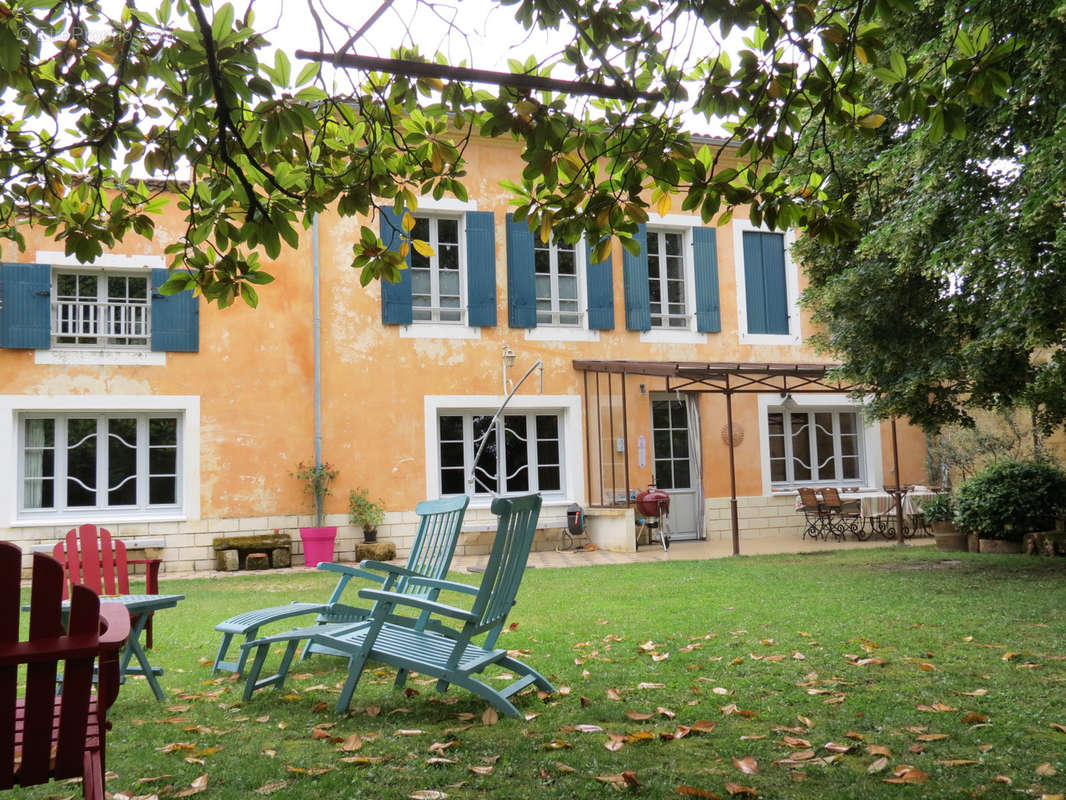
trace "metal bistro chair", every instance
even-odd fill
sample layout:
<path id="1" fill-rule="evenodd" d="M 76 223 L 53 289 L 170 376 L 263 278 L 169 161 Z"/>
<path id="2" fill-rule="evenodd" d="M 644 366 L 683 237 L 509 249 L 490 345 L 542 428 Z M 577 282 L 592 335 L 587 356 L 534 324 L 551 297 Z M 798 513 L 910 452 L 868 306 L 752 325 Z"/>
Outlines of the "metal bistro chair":
<path id="1" fill-rule="evenodd" d="M 865 530 L 865 521 L 861 514 L 859 500 L 842 501 L 838 490 L 834 487 L 826 487 L 821 490 L 824 505 L 828 513 L 828 530 L 837 540 L 844 540 L 847 534 L 853 535 L 859 540 L 863 540 L 869 536 Z"/>
<path id="2" fill-rule="evenodd" d="M 815 490 L 809 487 L 801 487 L 797 489 L 800 503 L 799 509 L 803 511 L 806 523 L 802 538 L 810 537 L 814 539 L 827 539 L 830 531 L 830 523 L 829 512 L 819 499 Z"/>

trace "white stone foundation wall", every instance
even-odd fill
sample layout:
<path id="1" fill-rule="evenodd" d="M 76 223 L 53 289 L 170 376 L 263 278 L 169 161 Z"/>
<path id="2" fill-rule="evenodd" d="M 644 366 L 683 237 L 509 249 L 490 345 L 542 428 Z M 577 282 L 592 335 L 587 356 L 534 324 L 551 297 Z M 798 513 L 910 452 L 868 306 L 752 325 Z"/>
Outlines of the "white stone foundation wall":
<path id="1" fill-rule="evenodd" d="M 162 546 L 162 573 L 213 571 L 216 565 L 213 541 L 220 536 L 286 533 L 293 539 L 293 565 L 303 566 L 303 549 L 298 528 L 314 526 L 314 519 L 309 515 L 202 520 L 191 522 L 127 523 L 101 523 L 115 538 L 154 548 Z M 16 527 L 0 530 L 0 539 L 14 543 L 22 549 L 24 571 L 30 570 L 33 549 L 49 551 L 75 524 L 51 527 Z M 467 510 L 456 555 L 489 554 L 496 525 L 496 518 L 488 508 Z M 414 542 L 419 517 L 412 511 L 387 513 L 385 521 L 378 527 L 378 541 L 392 541 L 396 546 L 398 559 L 406 559 Z M 566 525 L 565 506 L 543 508 L 532 550 L 552 550 L 559 544 L 560 530 Z M 333 558 L 342 562 L 354 562 L 355 545 L 363 540 L 362 529 L 348 524 L 347 515 L 327 515 L 323 524 L 338 526 Z M 135 551 L 130 557 L 139 559 L 143 554 Z"/>
<path id="2" fill-rule="evenodd" d="M 742 539 L 775 536 L 792 536 L 801 537 L 805 527 L 803 513 L 795 511 L 795 494 L 789 493 L 785 495 L 738 497 L 737 506 L 740 535 Z M 705 505 L 705 533 L 708 540 L 730 539 L 732 535 L 729 498 L 707 498 Z"/>

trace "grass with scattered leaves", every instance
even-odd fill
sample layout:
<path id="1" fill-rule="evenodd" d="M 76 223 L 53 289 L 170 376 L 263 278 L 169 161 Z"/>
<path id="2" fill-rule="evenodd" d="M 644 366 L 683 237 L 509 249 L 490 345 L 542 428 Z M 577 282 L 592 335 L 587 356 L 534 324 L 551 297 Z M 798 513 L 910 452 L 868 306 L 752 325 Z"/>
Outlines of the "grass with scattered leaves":
<path id="1" fill-rule="evenodd" d="M 386 669 L 365 675 L 348 715 L 335 716 L 332 708 L 345 672 L 343 661 L 320 655 L 298 665 L 283 695 L 268 688 L 242 704 L 240 682 L 209 674 L 218 639 L 212 625 L 235 612 L 294 599 L 325 598 L 334 582 L 328 573 L 273 573 L 212 580 L 163 580 L 163 591 L 186 594 L 185 602 L 158 615 L 154 663 L 165 668 L 166 703 L 157 703 L 142 679 L 127 683 L 111 713 L 107 787 L 114 797 L 283 798 L 547 798 L 660 797 L 869 798 L 1061 796 L 1066 778 L 1066 561 L 1017 556 L 945 555 L 927 547 L 528 571 L 508 630 L 499 642 L 552 679 L 560 693 L 545 698 L 531 692 L 517 701 L 526 719 L 494 718 L 483 701 L 457 688 L 439 696 L 432 682 L 414 676 L 406 693 L 396 691 Z M 29 798 L 80 796 L 79 787 L 52 784 L 22 793 Z"/>

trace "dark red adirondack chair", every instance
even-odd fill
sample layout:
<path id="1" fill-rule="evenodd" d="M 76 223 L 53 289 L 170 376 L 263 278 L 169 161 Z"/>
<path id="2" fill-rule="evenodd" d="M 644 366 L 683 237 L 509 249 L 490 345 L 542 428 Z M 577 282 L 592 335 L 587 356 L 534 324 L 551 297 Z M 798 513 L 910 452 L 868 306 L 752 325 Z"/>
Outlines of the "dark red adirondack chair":
<path id="1" fill-rule="evenodd" d="M 21 565 L 21 550 L 9 542 L 0 542 L 0 790 L 81 776 L 86 800 L 104 800 L 106 713 L 118 694 L 120 651 L 129 633 L 129 615 L 120 604 L 101 604 L 97 595 L 85 586 L 74 586 L 66 630 L 62 622 L 63 569 L 51 556 L 34 553 L 28 640 L 19 640 Z M 26 665 L 24 685 L 18 686 L 19 665 Z M 97 690 L 93 689 L 94 665 L 98 674 Z"/>
<path id="2" fill-rule="evenodd" d="M 63 600 L 67 599 L 71 587 L 81 582 L 101 596 L 130 594 L 129 581 L 129 564 L 145 564 L 146 594 L 158 594 L 158 575 L 162 559 L 127 559 L 126 544 L 120 539 L 113 538 L 107 529 L 86 524 L 67 532 L 64 540 L 57 543 L 53 549 L 53 555 L 63 567 L 67 578 L 63 588 Z M 149 650 L 152 646 L 152 619 L 146 626 L 145 644 Z"/>

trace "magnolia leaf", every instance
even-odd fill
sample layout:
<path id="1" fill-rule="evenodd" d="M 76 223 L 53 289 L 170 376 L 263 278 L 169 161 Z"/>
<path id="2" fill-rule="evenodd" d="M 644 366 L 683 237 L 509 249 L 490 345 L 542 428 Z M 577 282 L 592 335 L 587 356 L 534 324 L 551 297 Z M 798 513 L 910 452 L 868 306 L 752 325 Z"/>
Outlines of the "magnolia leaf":
<path id="1" fill-rule="evenodd" d="M 753 788 L 726 781 L 724 786 L 730 795 L 749 795 L 754 797 L 758 797 L 758 792 Z"/>
<path id="2" fill-rule="evenodd" d="M 882 756 L 873 761 L 867 768 L 867 773 L 873 774 L 884 770 L 888 766 L 889 762 L 887 757 Z"/>
<path id="3" fill-rule="evenodd" d="M 742 772 L 746 774 L 757 774 L 759 770 L 757 761 L 754 757 L 746 756 L 745 758 L 739 759 L 734 756 L 732 760 L 735 767 Z"/>
<path id="4" fill-rule="evenodd" d="M 417 253 L 427 258 L 432 258 L 435 254 L 435 250 L 426 242 L 415 238 L 411 243 Z"/>

